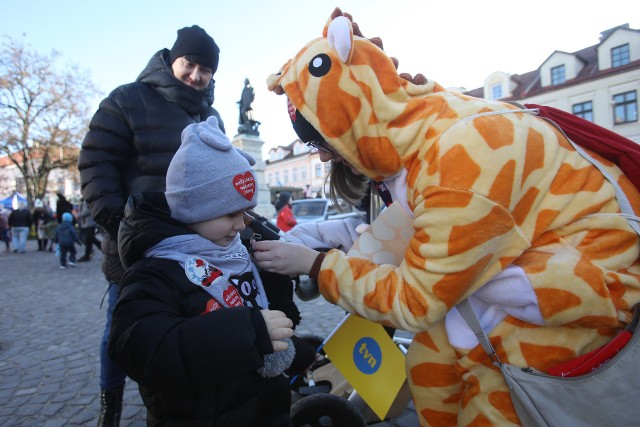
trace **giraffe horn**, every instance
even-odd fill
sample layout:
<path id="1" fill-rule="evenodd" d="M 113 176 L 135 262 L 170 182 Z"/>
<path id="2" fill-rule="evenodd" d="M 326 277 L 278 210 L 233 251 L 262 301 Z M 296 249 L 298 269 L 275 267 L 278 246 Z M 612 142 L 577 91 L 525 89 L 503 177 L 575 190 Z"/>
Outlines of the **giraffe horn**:
<path id="1" fill-rule="evenodd" d="M 330 46 L 337 51 L 338 55 L 342 62 L 348 63 L 352 52 L 353 42 L 353 31 L 350 20 L 342 15 L 334 19 L 329 26 L 327 34 L 327 38 Z"/>

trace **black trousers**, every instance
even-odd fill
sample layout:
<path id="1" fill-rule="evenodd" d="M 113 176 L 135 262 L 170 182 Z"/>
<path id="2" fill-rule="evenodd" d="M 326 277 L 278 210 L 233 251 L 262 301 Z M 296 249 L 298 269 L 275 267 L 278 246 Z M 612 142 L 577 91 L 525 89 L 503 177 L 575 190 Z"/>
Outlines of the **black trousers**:
<path id="1" fill-rule="evenodd" d="M 85 251 L 83 258 L 88 259 L 92 254 L 94 244 L 99 251 L 101 247 L 101 242 L 96 238 L 95 227 L 91 226 L 86 228 L 80 228 L 79 232 L 79 236 L 82 241 L 84 245 Z"/>

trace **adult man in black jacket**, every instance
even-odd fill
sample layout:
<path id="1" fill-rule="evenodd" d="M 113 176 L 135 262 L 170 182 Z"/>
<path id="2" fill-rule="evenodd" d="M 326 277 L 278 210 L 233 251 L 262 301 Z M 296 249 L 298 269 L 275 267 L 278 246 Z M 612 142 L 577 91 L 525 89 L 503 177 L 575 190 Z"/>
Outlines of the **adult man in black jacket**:
<path id="1" fill-rule="evenodd" d="M 164 191 L 166 171 L 171 160 L 181 143 L 181 132 L 189 124 L 202 121 L 214 114 L 225 131 L 219 115 L 212 106 L 214 98 L 214 74 L 218 67 L 219 49 L 214 40 L 201 28 L 196 25 L 180 29 L 172 49 L 163 49 L 155 53 L 135 82 L 118 87 L 102 102 L 90 123 L 89 130 L 83 142 L 78 165 L 80 172 L 82 192 L 94 219 L 107 232 L 102 245 L 103 257 L 102 268 L 109 284 L 109 298 L 105 330 L 101 345 L 101 410 L 99 426 L 119 425 L 125 374 L 108 355 L 107 348 L 113 309 L 117 300 L 120 284 L 124 270 L 119 259 L 117 241 L 118 228 L 128 197 L 145 191 Z"/>

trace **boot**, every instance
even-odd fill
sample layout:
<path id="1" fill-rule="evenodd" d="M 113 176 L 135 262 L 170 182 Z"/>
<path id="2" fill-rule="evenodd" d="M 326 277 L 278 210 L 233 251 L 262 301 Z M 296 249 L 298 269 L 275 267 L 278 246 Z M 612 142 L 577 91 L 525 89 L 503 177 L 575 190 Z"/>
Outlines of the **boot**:
<path id="1" fill-rule="evenodd" d="M 119 426 L 122 409 L 122 404 L 124 388 L 124 385 L 111 390 L 101 390 L 101 410 L 98 422 L 98 427 L 117 427 Z"/>

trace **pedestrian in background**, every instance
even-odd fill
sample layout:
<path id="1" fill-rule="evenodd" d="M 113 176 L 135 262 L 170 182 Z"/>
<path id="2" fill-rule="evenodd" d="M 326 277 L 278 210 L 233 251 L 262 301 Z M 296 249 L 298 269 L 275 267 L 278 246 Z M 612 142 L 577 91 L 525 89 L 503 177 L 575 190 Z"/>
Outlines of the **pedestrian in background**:
<path id="1" fill-rule="evenodd" d="M 290 201 L 292 200 L 292 194 L 283 190 L 280 194 L 275 206 L 277 210 L 277 225 L 284 233 L 290 230 L 298 223 L 291 209 Z"/>
<path id="2" fill-rule="evenodd" d="M 1 236 L 2 240 L 5 244 L 5 252 L 10 252 L 11 238 L 10 227 L 8 222 L 9 210 L 3 207 L 0 210 L 0 224 Z"/>
<path id="3" fill-rule="evenodd" d="M 119 234 L 121 257 L 127 269 L 121 294 L 113 316 L 109 352 L 138 384 L 147 409 L 147 425 L 184 425 L 274 427 L 290 427 L 289 414 L 291 395 L 288 376 L 299 374 L 313 363 L 316 353 L 314 347 L 302 340 L 294 340 L 292 328 L 301 317 L 291 298 L 288 304 L 278 304 L 274 296 L 293 284 L 287 276 L 262 275 L 253 262 L 239 235 L 245 228 L 244 213 L 257 205 L 257 185 L 252 156 L 233 147 L 230 140 L 217 128 L 216 118 L 211 117 L 206 122 L 189 126 L 183 133 L 183 142 L 167 170 L 165 193 L 143 193 L 130 198 Z M 218 168 L 209 168 L 213 164 L 225 165 Z"/>
<path id="4" fill-rule="evenodd" d="M 40 199 L 35 199 L 35 208 L 32 215 L 33 222 L 35 229 L 38 245 L 38 251 L 42 251 L 46 250 L 48 243 L 49 238 L 46 231 L 46 224 L 53 220 L 50 214 L 45 207 L 43 203 Z"/>
<path id="5" fill-rule="evenodd" d="M 85 262 L 90 261 L 93 251 L 94 244 L 99 251 L 101 247 L 101 242 L 96 236 L 96 224 L 92 217 L 86 201 L 83 200 L 80 211 L 77 216 L 77 218 L 79 225 L 79 236 L 85 247 L 85 252 L 83 256 L 78 259 L 78 262 Z"/>
<path id="6" fill-rule="evenodd" d="M 29 232 L 32 225 L 32 215 L 27 207 L 25 202 L 19 202 L 19 206 L 18 209 L 14 210 L 9 214 L 8 223 L 11 228 L 12 241 L 15 253 L 26 253 L 26 244 Z"/>
<path id="7" fill-rule="evenodd" d="M 72 267 L 76 267 L 76 252 L 75 243 L 82 245 L 73 223 L 73 215 L 69 212 L 63 213 L 61 222 L 57 228 L 54 240 L 59 246 L 60 254 L 59 258 L 60 264 L 60 269 L 66 269 L 67 265 Z M 67 262 L 67 254 L 69 256 Z"/>
<path id="8" fill-rule="evenodd" d="M 62 220 L 62 215 L 66 212 L 73 213 L 74 208 L 72 203 L 66 199 L 66 197 L 60 192 L 57 193 L 56 212 L 56 220 L 59 225 Z M 75 217 L 72 216 L 74 225 L 76 222 Z"/>
<path id="9" fill-rule="evenodd" d="M 102 242 L 102 268 L 109 286 L 106 322 L 101 344 L 101 410 L 98 426 L 118 425 L 122 408 L 122 399 L 126 376 L 124 372 L 106 353 L 113 309 L 118 298 L 119 286 L 124 270 L 120 262 L 117 244 L 117 231 L 128 196 L 147 191 L 164 191 L 166 170 L 181 142 L 180 133 L 190 124 L 202 121 L 211 115 L 220 116 L 212 107 L 214 99 L 214 75 L 218 67 L 219 49 L 214 40 L 201 28 L 196 25 L 180 29 L 173 47 L 156 52 L 134 83 L 119 86 L 103 101 L 91 121 L 80 152 L 78 165 L 80 172 L 82 192 L 94 219 L 106 232 Z M 220 127 L 224 130 L 220 119 Z"/>

